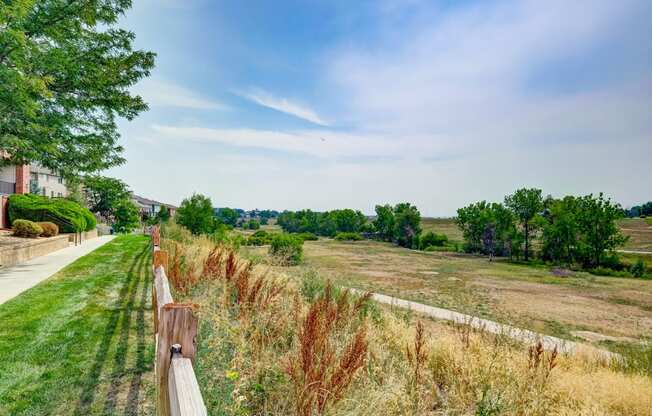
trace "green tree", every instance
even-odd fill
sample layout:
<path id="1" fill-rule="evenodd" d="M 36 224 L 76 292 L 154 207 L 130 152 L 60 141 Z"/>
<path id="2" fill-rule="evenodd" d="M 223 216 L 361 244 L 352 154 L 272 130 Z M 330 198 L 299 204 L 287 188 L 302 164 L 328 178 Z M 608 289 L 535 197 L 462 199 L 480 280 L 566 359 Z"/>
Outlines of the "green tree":
<path id="1" fill-rule="evenodd" d="M 147 108 L 141 97 L 132 95 L 129 88 L 149 74 L 154 65 L 155 53 L 133 49 L 134 33 L 120 28 L 117 21 L 131 6 L 131 0 L 74 1 L 52 0 L 22 0 L 0 2 L 0 149 L 9 153 L 9 158 L 1 163 L 24 164 L 35 162 L 66 175 L 95 172 L 123 163 L 116 120 L 121 117 L 131 120 Z"/>
<path id="2" fill-rule="evenodd" d="M 398 245 L 410 248 L 418 248 L 419 239 L 421 232 L 420 224 L 421 220 L 420 213 L 417 208 L 409 203 L 398 203 L 394 209 L 395 224 L 394 231 L 394 235 Z"/>
<path id="3" fill-rule="evenodd" d="M 362 225 L 366 223 L 366 217 L 359 211 L 355 211 L 351 209 L 343 209 L 339 210 L 335 210 L 330 213 L 334 218 L 337 230 L 337 232 L 358 232 L 362 226 Z"/>
<path id="4" fill-rule="evenodd" d="M 575 217 L 579 228 L 578 258 L 586 267 L 594 267 L 601 266 L 606 252 L 614 251 L 618 247 L 623 245 L 629 239 L 623 235 L 615 221 L 623 217 L 623 211 L 619 204 L 612 203 L 610 199 L 605 198 L 601 192 L 598 197 L 588 195 L 577 199 L 577 213 Z"/>
<path id="5" fill-rule="evenodd" d="M 466 251 L 494 255 L 511 255 L 515 245 L 518 246 L 520 241 L 516 232 L 512 213 L 500 203 L 488 203 L 484 200 L 461 208 L 457 212 L 456 223 L 463 233 Z"/>
<path id="6" fill-rule="evenodd" d="M 86 177 L 83 181 L 84 192 L 90 211 L 99 214 L 106 219 L 110 219 L 114 217 L 116 208 L 122 201 L 131 197 L 131 193 L 128 188 L 127 184 L 118 179 L 95 175 Z"/>
<path id="7" fill-rule="evenodd" d="M 523 231 L 524 249 L 524 258 L 528 262 L 530 254 L 530 243 L 532 234 L 536 229 L 535 217 L 543 210 L 543 205 L 542 190 L 533 188 L 529 189 L 523 188 L 518 190 L 513 194 L 505 197 L 505 206 L 510 209 L 518 220 Z"/>
<path id="8" fill-rule="evenodd" d="M 200 194 L 193 194 L 190 198 L 184 199 L 175 216 L 176 222 L 190 230 L 194 234 L 210 234 L 214 229 L 213 207 L 210 198 Z"/>
<path id="9" fill-rule="evenodd" d="M 381 239 L 385 241 L 393 241 L 394 237 L 395 223 L 394 209 L 388 204 L 384 205 L 376 205 L 375 207 L 376 217 L 373 224 Z"/>
<path id="10" fill-rule="evenodd" d="M 229 225 L 233 227 L 236 226 L 239 215 L 236 210 L 226 207 L 224 208 L 219 208 L 216 213 L 216 217 L 221 223 Z"/>
<path id="11" fill-rule="evenodd" d="M 139 211 L 136 205 L 130 199 L 124 199 L 115 205 L 114 216 L 115 220 L 113 226 L 115 231 L 121 233 L 130 233 L 135 229 L 139 227 L 140 223 Z"/>
<path id="12" fill-rule="evenodd" d="M 162 205 L 159 211 L 157 212 L 156 217 L 156 222 L 160 223 L 164 223 L 168 222 L 171 217 L 171 215 L 169 210 L 167 206 L 163 205 Z"/>
<path id="13" fill-rule="evenodd" d="M 571 265 L 575 260 L 577 256 L 577 252 L 579 235 L 579 230 L 577 218 L 578 210 L 578 203 L 576 198 L 572 196 L 567 196 L 562 199 L 550 202 L 543 216 L 541 240 L 542 246 L 542 257 L 546 260 Z"/>

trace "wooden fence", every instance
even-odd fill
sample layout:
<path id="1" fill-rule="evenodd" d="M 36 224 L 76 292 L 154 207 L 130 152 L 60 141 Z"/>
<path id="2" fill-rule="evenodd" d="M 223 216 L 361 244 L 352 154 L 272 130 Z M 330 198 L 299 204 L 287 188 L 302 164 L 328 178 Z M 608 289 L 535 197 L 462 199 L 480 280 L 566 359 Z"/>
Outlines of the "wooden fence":
<path id="1" fill-rule="evenodd" d="M 181 304 L 175 303 L 172 297 L 166 272 L 168 268 L 168 253 L 160 248 L 160 230 L 156 225 L 151 232 L 151 236 L 153 255 L 153 269 L 154 279 L 152 291 L 154 326 L 156 337 L 155 372 L 157 403 L 157 416 L 206 416 L 207 412 L 193 368 L 193 363 L 196 351 L 196 339 L 198 327 L 198 320 L 193 311 L 195 306 L 191 304 Z"/>

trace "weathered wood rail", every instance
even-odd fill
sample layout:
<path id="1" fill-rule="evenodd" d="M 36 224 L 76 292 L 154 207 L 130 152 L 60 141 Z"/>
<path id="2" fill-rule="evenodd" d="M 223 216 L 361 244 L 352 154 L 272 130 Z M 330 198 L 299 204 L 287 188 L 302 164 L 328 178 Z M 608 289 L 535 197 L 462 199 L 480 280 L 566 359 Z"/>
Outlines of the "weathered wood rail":
<path id="1" fill-rule="evenodd" d="M 152 297 L 154 324 L 156 343 L 155 366 L 156 391 L 157 399 L 156 407 L 158 416 L 206 416 L 207 412 L 193 368 L 193 363 L 196 351 L 196 339 L 198 327 L 198 320 L 194 312 L 195 305 L 189 304 L 174 303 L 166 273 L 168 269 L 168 253 L 160 248 L 160 230 L 156 225 L 151 232 L 154 281 L 152 287 Z"/>

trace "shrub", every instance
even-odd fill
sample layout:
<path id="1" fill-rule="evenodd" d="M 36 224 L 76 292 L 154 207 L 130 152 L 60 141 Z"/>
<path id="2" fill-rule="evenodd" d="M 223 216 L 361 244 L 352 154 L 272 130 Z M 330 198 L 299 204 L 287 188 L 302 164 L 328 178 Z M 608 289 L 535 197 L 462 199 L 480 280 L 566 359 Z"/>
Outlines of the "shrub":
<path id="1" fill-rule="evenodd" d="M 342 232 L 336 234 L 335 239 L 339 241 L 359 241 L 363 239 L 363 238 L 359 233 L 349 232 Z"/>
<path id="2" fill-rule="evenodd" d="M 243 224 L 243 228 L 246 228 L 252 230 L 258 230 L 260 227 L 260 223 L 256 220 L 251 220 L 247 223 Z"/>
<path id="3" fill-rule="evenodd" d="M 87 209 L 72 201 L 60 198 L 52 199 L 41 196 L 29 194 L 14 194 L 9 197 L 9 214 L 10 220 L 25 219 L 36 222 L 54 222 L 59 228 L 60 232 L 68 233 L 92 230 L 96 224 L 95 218 Z"/>
<path id="4" fill-rule="evenodd" d="M 646 267 L 645 264 L 642 259 L 639 258 L 630 268 L 630 271 L 633 276 L 638 278 L 643 277 L 646 271 Z"/>
<path id="5" fill-rule="evenodd" d="M 278 234 L 273 237 L 269 251 L 270 255 L 278 259 L 282 263 L 288 265 L 295 265 L 300 263 L 303 257 L 303 240 L 295 236 L 287 234 Z"/>
<path id="6" fill-rule="evenodd" d="M 95 229 L 97 224 L 97 221 L 95 217 L 92 212 L 91 212 L 87 209 L 82 209 L 82 213 L 86 222 L 86 226 L 84 230 L 85 231 L 89 231 Z"/>
<path id="7" fill-rule="evenodd" d="M 318 239 L 317 235 L 316 235 L 313 233 L 307 232 L 303 232 L 305 233 L 301 233 L 297 234 L 297 237 L 301 238 L 304 241 L 317 241 Z"/>
<path id="8" fill-rule="evenodd" d="M 40 222 L 38 223 L 37 223 L 42 229 L 40 236 L 45 237 L 50 237 L 58 235 L 59 231 L 59 229 L 57 225 L 51 222 Z"/>
<path id="9" fill-rule="evenodd" d="M 436 234 L 432 232 L 427 232 L 420 238 L 419 245 L 422 250 L 426 249 L 428 247 L 433 246 L 442 247 L 448 243 L 448 236 L 441 234 Z"/>
<path id="10" fill-rule="evenodd" d="M 44 230 L 36 223 L 29 220 L 18 219 L 13 222 L 13 235 L 19 237 L 35 238 L 39 236 Z"/>
<path id="11" fill-rule="evenodd" d="M 252 237 L 257 237 L 255 238 L 262 237 L 267 237 L 269 233 L 267 231 L 263 230 L 258 230 L 252 234 Z"/>

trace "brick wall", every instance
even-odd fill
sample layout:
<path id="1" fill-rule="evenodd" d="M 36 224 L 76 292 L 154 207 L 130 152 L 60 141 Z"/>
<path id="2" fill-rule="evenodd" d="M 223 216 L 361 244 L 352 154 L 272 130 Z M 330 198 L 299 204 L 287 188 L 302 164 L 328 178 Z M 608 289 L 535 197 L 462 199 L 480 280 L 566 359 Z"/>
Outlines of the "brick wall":
<path id="1" fill-rule="evenodd" d="M 25 194 L 29 193 L 30 187 L 30 165 L 23 165 L 21 166 L 16 166 L 16 188 L 15 192 L 18 194 Z"/>

